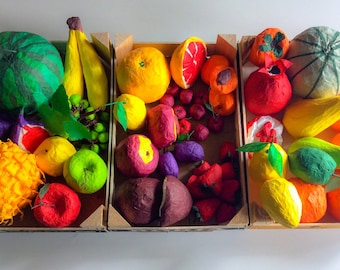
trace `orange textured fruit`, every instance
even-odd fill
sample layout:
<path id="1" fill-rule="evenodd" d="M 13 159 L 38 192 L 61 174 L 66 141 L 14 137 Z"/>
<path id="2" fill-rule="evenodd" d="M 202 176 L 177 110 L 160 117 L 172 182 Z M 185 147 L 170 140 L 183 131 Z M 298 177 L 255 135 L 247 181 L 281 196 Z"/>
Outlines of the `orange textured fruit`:
<path id="1" fill-rule="evenodd" d="M 332 129 L 336 131 L 339 131 L 340 133 L 340 120 L 337 121 L 332 125 L 331 126 Z"/>
<path id="2" fill-rule="evenodd" d="M 160 99 L 165 93 L 170 82 L 171 76 L 168 62 L 164 54 L 159 50 L 153 47 L 140 47 L 129 52 L 117 65 L 116 70 L 117 82 L 120 92 L 137 96 L 146 103 L 151 103 Z"/>
<path id="3" fill-rule="evenodd" d="M 327 195 L 327 210 L 329 214 L 337 220 L 340 221 L 340 188 L 337 188 L 337 189 L 327 192 L 326 197 Z M 340 169 L 336 169 L 334 173 L 337 175 L 339 175 L 340 173 Z"/>
<path id="4" fill-rule="evenodd" d="M 300 221 L 302 223 L 309 223 L 318 222 L 325 214 L 327 210 L 327 199 L 325 190 L 324 186 L 320 185 L 313 184 L 307 183 L 299 178 L 295 177 L 288 179 L 292 184 L 293 183 L 297 190 L 301 200 L 302 204 L 302 215 Z"/>
<path id="5" fill-rule="evenodd" d="M 236 104 L 236 97 L 235 92 L 234 92 L 227 94 L 222 94 L 218 91 L 211 89 L 210 88 L 209 95 L 209 102 L 214 112 L 215 113 L 221 116 L 226 116 L 230 115 L 235 112 Z"/>
<path id="6" fill-rule="evenodd" d="M 186 89 L 190 88 L 194 83 L 200 74 L 202 66 L 206 60 L 207 54 L 207 48 L 205 43 L 202 39 L 193 36 L 188 38 L 179 45 L 176 48 L 171 57 L 170 64 L 170 68 L 171 74 L 173 79 L 181 88 Z"/>
<path id="7" fill-rule="evenodd" d="M 228 94 L 236 90 L 238 83 L 238 76 L 236 70 L 232 67 L 228 67 L 223 65 L 219 65 L 215 67 L 210 76 L 210 88 L 219 92 L 222 94 Z"/>
<path id="8" fill-rule="evenodd" d="M 215 68 L 215 67 L 220 65 L 227 66 L 231 66 L 231 64 L 229 60 L 226 56 L 217 54 L 215 55 L 211 55 L 204 63 L 201 69 L 201 77 L 202 81 L 208 85 L 209 85 L 210 81 L 210 76 Z"/>
<path id="9" fill-rule="evenodd" d="M 338 133 L 337 133 L 330 139 L 330 143 L 332 143 L 332 144 L 340 146 L 340 132 Z"/>

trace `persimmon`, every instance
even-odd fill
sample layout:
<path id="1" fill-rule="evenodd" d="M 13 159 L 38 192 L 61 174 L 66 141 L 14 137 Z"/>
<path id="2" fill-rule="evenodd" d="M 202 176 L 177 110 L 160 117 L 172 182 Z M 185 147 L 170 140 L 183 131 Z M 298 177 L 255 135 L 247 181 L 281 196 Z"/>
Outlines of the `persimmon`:
<path id="1" fill-rule="evenodd" d="M 265 63 L 265 54 L 269 55 L 274 61 L 285 57 L 288 51 L 290 42 L 288 37 L 281 29 L 272 27 L 265 29 L 254 38 L 253 44 L 250 50 L 248 58 L 250 62 L 259 67 L 263 67 Z"/>
<path id="2" fill-rule="evenodd" d="M 231 64 L 230 61 L 227 57 L 223 55 L 215 54 L 216 55 L 211 55 L 204 63 L 201 69 L 201 78 L 204 83 L 208 85 L 210 84 L 210 76 L 215 67 L 219 65 L 223 65 L 227 67 L 232 65 Z"/>
<path id="3" fill-rule="evenodd" d="M 232 67 L 227 67 L 223 65 L 217 65 L 212 71 L 210 77 L 210 88 L 222 94 L 228 94 L 232 92 L 237 88 L 238 82 L 238 77 L 236 72 L 234 68 Z"/>
<path id="4" fill-rule="evenodd" d="M 214 112 L 215 113 L 221 116 L 226 116 L 230 115 L 235 112 L 236 104 L 236 97 L 235 92 L 232 92 L 228 94 L 221 94 L 220 92 L 213 89 L 210 89 L 209 94 L 209 102 Z"/>

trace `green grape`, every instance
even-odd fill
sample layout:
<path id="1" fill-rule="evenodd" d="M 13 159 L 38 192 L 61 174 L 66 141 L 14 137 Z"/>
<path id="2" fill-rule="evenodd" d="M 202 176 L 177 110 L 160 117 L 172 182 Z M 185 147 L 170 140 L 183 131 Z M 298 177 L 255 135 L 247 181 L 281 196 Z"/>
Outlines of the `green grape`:
<path id="1" fill-rule="evenodd" d="M 110 115 L 109 113 L 105 111 L 101 111 L 99 115 L 99 117 L 100 121 L 105 122 L 106 122 L 106 123 L 110 121 Z"/>
<path id="2" fill-rule="evenodd" d="M 89 103 L 88 100 L 84 99 L 81 99 L 80 102 L 81 107 L 85 110 L 89 107 Z"/>
<path id="3" fill-rule="evenodd" d="M 85 117 L 87 120 L 94 120 L 96 118 L 96 114 L 94 113 L 90 114 Z M 92 107 L 88 107 L 85 109 L 85 113 L 89 113 L 94 111 L 94 108 Z"/>
<path id="4" fill-rule="evenodd" d="M 90 149 L 90 144 L 85 144 L 85 143 L 81 145 L 80 149 Z"/>
<path id="5" fill-rule="evenodd" d="M 82 97 L 78 94 L 72 94 L 69 98 L 69 100 L 71 104 L 72 105 L 77 107 L 80 106 L 80 101 L 81 103 Z"/>
<path id="6" fill-rule="evenodd" d="M 97 155 L 100 151 L 100 148 L 98 144 L 93 144 L 90 146 L 90 150 L 91 150 L 97 153 Z"/>
<path id="7" fill-rule="evenodd" d="M 95 129 L 93 130 L 99 133 L 107 131 L 106 130 L 106 128 L 104 124 L 100 122 L 98 122 L 94 125 L 93 129 Z"/>
<path id="8" fill-rule="evenodd" d="M 99 145 L 100 149 L 104 151 L 108 149 L 108 144 L 106 143 L 100 143 Z"/>
<path id="9" fill-rule="evenodd" d="M 98 139 L 99 133 L 97 131 L 93 130 L 91 132 L 90 130 L 91 140 L 92 141 L 94 141 Z"/>
<path id="10" fill-rule="evenodd" d="M 101 143 L 107 143 L 109 140 L 109 133 L 107 132 L 101 132 L 103 133 L 99 133 L 98 136 L 98 141 Z"/>

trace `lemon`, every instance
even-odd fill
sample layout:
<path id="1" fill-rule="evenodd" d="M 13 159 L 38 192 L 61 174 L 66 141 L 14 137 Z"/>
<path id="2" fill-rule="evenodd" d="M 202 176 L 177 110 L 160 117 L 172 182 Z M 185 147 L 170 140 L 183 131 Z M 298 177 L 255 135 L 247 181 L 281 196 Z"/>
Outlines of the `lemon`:
<path id="1" fill-rule="evenodd" d="M 260 197 L 263 209 L 265 210 L 272 219 L 284 226 L 290 228 L 294 228 L 299 225 L 302 213 L 302 203 L 297 190 L 294 184 L 283 178 L 275 178 L 277 179 L 266 180 L 262 185 L 260 189 Z"/>
<path id="2" fill-rule="evenodd" d="M 263 149 L 257 152 L 254 152 L 252 157 L 249 161 L 248 168 L 248 174 L 251 180 L 258 183 L 261 183 L 267 180 L 282 177 L 284 178 L 286 175 L 288 164 L 288 156 L 286 152 L 280 144 L 272 143 L 276 149 L 281 155 L 282 159 L 281 163 L 282 167 L 282 176 L 274 169 L 269 160 L 268 154 L 268 150 L 270 146 L 269 142 L 268 145 Z"/>
<path id="3" fill-rule="evenodd" d="M 130 94 L 121 94 L 121 95 L 117 97 L 116 102 L 122 102 L 123 105 L 125 109 L 127 118 L 127 129 L 132 130 L 137 130 L 143 127 L 145 123 L 147 113 L 147 109 L 144 101 L 140 98 L 134 95 Z M 115 105 L 114 106 L 113 112 L 114 114 L 114 118 L 118 120 L 117 106 Z"/>
<path id="4" fill-rule="evenodd" d="M 69 159 L 72 155 L 76 153 L 76 149 L 72 143 L 65 138 L 58 136 L 52 136 L 45 139 L 37 148 L 34 153 L 36 157 L 37 166 L 46 174 L 55 177 L 63 175 L 63 166 L 65 161 Z"/>

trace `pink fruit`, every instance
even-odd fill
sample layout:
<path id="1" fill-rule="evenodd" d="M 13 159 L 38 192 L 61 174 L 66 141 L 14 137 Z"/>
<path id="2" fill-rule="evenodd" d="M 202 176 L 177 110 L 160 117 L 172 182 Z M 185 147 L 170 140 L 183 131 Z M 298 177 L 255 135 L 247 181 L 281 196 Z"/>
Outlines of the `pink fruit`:
<path id="1" fill-rule="evenodd" d="M 186 117 L 187 116 L 187 112 L 184 106 L 179 104 L 175 105 L 173 107 L 174 112 L 178 119 L 182 119 Z"/>
<path id="2" fill-rule="evenodd" d="M 193 131 L 194 131 L 192 135 L 193 140 L 198 141 L 203 141 L 207 139 L 210 133 L 208 127 L 203 124 L 199 123 L 193 127 Z"/>
<path id="3" fill-rule="evenodd" d="M 205 89 L 201 89 L 195 93 L 193 99 L 193 103 L 197 103 L 203 105 L 209 103 L 209 92 Z"/>
<path id="4" fill-rule="evenodd" d="M 182 104 L 186 105 L 190 104 L 193 98 L 193 96 L 194 94 L 192 89 L 182 89 L 179 94 L 179 99 Z"/>
<path id="5" fill-rule="evenodd" d="M 224 125 L 224 121 L 222 117 L 210 116 L 207 121 L 207 126 L 211 132 L 218 133 L 223 131 Z"/>
<path id="6" fill-rule="evenodd" d="M 192 105 L 191 105 L 189 109 L 190 116 L 195 120 L 199 120 L 203 118 L 205 116 L 206 112 L 206 111 L 203 105 L 196 103 Z"/>
<path id="7" fill-rule="evenodd" d="M 167 105 L 171 107 L 174 105 L 175 101 L 173 96 L 169 94 L 164 94 L 160 100 L 159 99 L 159 103 Z"/>
<path id="8" fill-rule="evenodd" d="M 166 91 L 166 94 L 169 94 L 173 96 L 174 97 L 175 97 L 179 94 L 180 88 L 172 79 Z"/>

